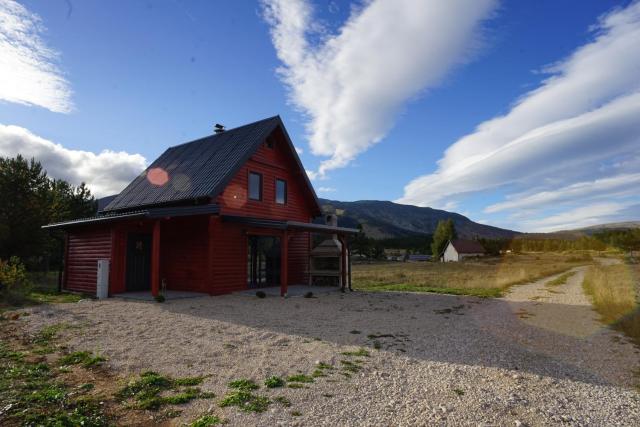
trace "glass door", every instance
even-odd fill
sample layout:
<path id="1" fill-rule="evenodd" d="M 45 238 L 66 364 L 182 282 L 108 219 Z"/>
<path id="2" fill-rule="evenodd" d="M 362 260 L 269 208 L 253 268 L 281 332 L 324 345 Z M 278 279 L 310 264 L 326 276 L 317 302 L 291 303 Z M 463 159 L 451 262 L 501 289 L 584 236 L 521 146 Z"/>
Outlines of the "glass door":
<path id="1" fill-rule="evenodd" d="M 280 284 L 280 267 L 281 263 L 280 242 L 280 238 L 273 236 L 253 236 L 248 236 L 247 272 L 248 284 L 248 288 L 257 288 L 271 286 L 275 286 Z"/>

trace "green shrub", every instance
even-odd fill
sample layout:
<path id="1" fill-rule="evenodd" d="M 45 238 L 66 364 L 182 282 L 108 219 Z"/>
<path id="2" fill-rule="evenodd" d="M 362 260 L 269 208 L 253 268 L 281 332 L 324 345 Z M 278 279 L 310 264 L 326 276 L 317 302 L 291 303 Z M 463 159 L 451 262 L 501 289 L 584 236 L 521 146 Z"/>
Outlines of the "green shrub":
<path id="1" fill-rule="evenodd" d="M 61 366 L 70 365 L 76 365 L 81 364 L 87 368 L 93 367 L 99 365 L 107 359 L 98 355 L 94 355 L 86 351 L 79 351 L 63 356 L 58 362 Z"/>
<path id="2" fill-rule="evenodd" d="M 259 388 L 259 387 L 254 381 L 246 379 L 240 379 L 232 381 L 227 385 L 231 388 L 234 388 L 240 390 L 249 391 L 254 390 Z"/>
<path id="3" fill-rule="evenodd" d="M 18 257 L 12 257 L 7 261 L 0 260 L 0 301 L 13 305 L 19 305 L 25 302 L 28 294 L 31 289 L 31 284 L 28 280 L 26 270 L 24 265 Z"/>
<path id="4" fill-rule="evenodd" d="M 314 378 L 310 376 L 303 374 L 298 374 L 290 376 L 287 379 L 288 382 L 303 383 L 310 383 L 314 382 Z"/>
<path id="5" fill-rule="evenodd" d="M 285 380 L 279 377 L 275 376 L 271 376 L 265 380 L 265 386 L 268 388 L 274 388 L 283 387 L 285 384 Z"/>
<path id="6" fill-rule="evenodd" d="M 245 390 L 236 390 L 231 392 L 230 392 L 220 401 L 219 406 L 221 407 L 238 406 L 242 411 L 249 412 L 265 412 L 271 402 L 267 397 L 257 395 Z"/>
<path id="7" fill-rule="evenodd" d="M 207 427 L 221 424 L 224 422 L 218 416 L 212 415 L 207 414 L 202 416 L 196 420 L 191 424 L 191 427 Z"/>

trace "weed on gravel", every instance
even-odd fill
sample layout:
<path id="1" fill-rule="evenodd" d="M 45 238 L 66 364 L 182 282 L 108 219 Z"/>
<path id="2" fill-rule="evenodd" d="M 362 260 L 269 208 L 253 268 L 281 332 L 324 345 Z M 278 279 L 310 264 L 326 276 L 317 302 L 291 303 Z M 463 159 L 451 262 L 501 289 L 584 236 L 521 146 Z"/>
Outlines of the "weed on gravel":
<path id="1" fill-rule="evenodd" d="M 87 368 L 95 367 L 101 364 L 106 360 L 106 358 L 98 355 L 94 355 L 87 351 L 79 351 L 66 355 L 62 357 L 58 360 L 58 364 L 62 366 L 75 365 L 81 365 Z"/>
<path id="2" fill-rule="evenodd" d="M 548 281 L 545 285 L 547 287 L 555 287 L 560 286 L 566 284 L 566 283 L 570 277 L 571 277 L 576 273 L 571 271 L 563 274 L 552 280 Z"/>
<path id="3" fill-rule="evenodd" d="M 25 352 L 11 350 L 4 342 L 0 342 L 0 409 L 3 424 L 70 426 L 82 425 L 99 426 L 108 425 L 109 421 L 100 404 L 91 396 L 87 394 L 94 387 L 73 387 L 65 383 L 58 372 L 45 363 L 32 361 L 27 357 Z"/>
<path id="4" fill-rule="evenodd" d="M 274 398 L 273 397 L 273 401 L 279 404 L 284 407 L 290 407 L 291 405 L 291 404 L 290 400 L 283 396 L 278 396 Z"/>
<path id="5" fill-rule="evenodd" d="M 362 368 L 359 364 L 348 360 L 341 360 L 340 362 L 342 365 L 342 370 L 351 373 L 355 373 L 359 372 Z"/>
<path id="6" fill-rule="evenodd" d="M 350 351 L 342 352 L 341 354 L 345 356 L 370 357 L 370 353 L 366 350 L 367 349 L 361 348 L 356 351 Z"/>
<path id="7" fill-rule="evenodd" d="M 308 375 L 304 374 L 298 374 L 290 376 L 287 379 L 288 382 L 293 383 L 312 383 L 314 382 L 314 378 Z"/>
<path id="8" fill-rule="evenodd" d="M 194 377 L 174 379 L 157 373 L 152 371 L 148 371 L 143 373 L 136 379 L 131 380 L 128 384 L 117 392 L 116 397 L 122 401 L 132 401 L 132 407 L 139 409 L 157 410 L 163 406 L 170 404 L 174 405 L 183 404 L 195 399 L 203 398 L 211 398 L 215 396 L 211 393 L 203 392 L 198 388 L 190 387 L 193 385 L 200 385 L 205 377 Z M 163 394 L 170 391 L 176 392 L 171 395 Z"/>
<path id="9" fill-rule="evenodd" d="M 286 384 L 285 380 L 279 377 L 275 376 L 270 376 L 272 377 L 267 378 L 264 383 L 267 388 L 277 388 L 282 387 Z"/>
<path id="10" fill-rule="evenodd" d="M 213 415 L 207 414 L 200 417 L 190 424 L 190 427 L 206 427 L 218 425 L 223 423 L 223 420 L 217 416 Z"/>
<path id="11" fill-rule="evenodd" d="M 453 391 L 456 395 L 461 396 L 463 396 L 465 394 L 464 390 L 458 388 L 454 388 L 456 389 L 453 389 Z"/>
<path id="12" fill-rule="evenodd" d="M 257 395 L 249 391 L 243 390 L 235 390 L 226 394 L 220 402 L 218 406 L 223 407 L 237 406 L 241 410 L 247 412 L 258 412 L 256 413 L 265 412 L 271 402 L 270 399 L 264 396 Z"/>
<path id="13" fill-rule="evenodd" d="M 232 381 L 227 385 L 231 388 L 232 388 L 245 391 L 249 391 L 259 389 L 259 385 L 256 384 L 253 380 L 243 379 L 240 379 Z"/>

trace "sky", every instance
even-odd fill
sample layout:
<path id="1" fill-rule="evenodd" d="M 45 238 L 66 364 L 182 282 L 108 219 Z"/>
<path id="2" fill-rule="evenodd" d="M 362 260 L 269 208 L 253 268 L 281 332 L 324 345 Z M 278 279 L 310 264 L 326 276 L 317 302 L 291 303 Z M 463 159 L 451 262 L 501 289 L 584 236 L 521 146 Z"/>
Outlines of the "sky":
<path id="1" fill-rule="evenodd" d="M 85 181 L 97 197 L 118 193 L 168 147 L 211 134 L 216 122 L 229 128 L 280 114 L 320 197 L 341 200 L 386 200 L 459 212 L 478 222 L 523 231 L 553 231 L 640 218 L 640 1 L 587 0 L 573 1 L 537 0 L 393 0 L 341 1 L 282 0 L 192 1 L 0 0 L 0 157 L 20 154 L 40 160 L 50 175 L 77 184 Z"/>

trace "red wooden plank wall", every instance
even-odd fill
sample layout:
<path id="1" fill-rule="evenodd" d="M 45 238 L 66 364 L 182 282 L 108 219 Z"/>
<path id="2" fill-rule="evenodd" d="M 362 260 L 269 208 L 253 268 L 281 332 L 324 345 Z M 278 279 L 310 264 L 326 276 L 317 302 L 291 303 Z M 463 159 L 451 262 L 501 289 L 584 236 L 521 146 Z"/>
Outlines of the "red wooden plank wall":
<path id="1" fill-rule="evenodd" d="M 300 233 L 290 234 L 289 247 L 288 246 L 289 256 L 289 264 L 288 268 L 289 284 L 308 284 L 309 258 L 309 232 L 298 232 Z"/>
<path id="2" fill-rule="evenodd" d="M 272 219 L 282 219 L 309 222 L 312 215 L 312 207 L 309 193 L 303 175 L 304 171 L 300 171 L 283 140 L 278 140 L 272 149 L 263 144 L 230 182 L 217 200 L 223 214 L 238 215 Z M 248 178 L 249 172 L 256 172 L 262 174 L 263 180 L 263 196 L 261 202 L 248 199 Z M 284 179 L 287 183 L 287 203 L 283 205 L 275 203 L 275 179 Z"/>
<path id="3" fill-rule="evenodd" d="M 304 171 L 299 170 L 281 134 L 275 133 L 276 141 L 274 148 L 269 148 L 264 143 L 234 177 L 217 200 L 221 208 L 221 214 L 247 216 L 260 218 L 309 222 L 313 214 L 312 200 L 303 176 Z M 280 235 L 280 230 L 251 229 L 246 226 L 217 220 L 211 226 L 213 248 L 210 274 L 212 286 L 210 292 L 214 294 L 226 293 L 247 288 L 247 235 L 252 233 Z M 289 246 L 289 265 L 288 272 L 290 284 L 307 284 L 309 241 L 309 233 L 295 233 L 290 235 Z M 263 187 L 262 201 L 248 200 L 248 180 L 249 172 L 262 173 Z M 285 205 L 275 203 L 275 179 L 284 179 L 287 183 L 287 201 Z"/>
<path id="4" fill-rule="evenodd" d="M 161 278 L 166 279 L 167 289 L 200 292 L 209 292 L 207 268 L 208 244 L 207 232 L 208 228 L 208 217 L 204 216 L 173 218 L 167 221 L 162 221 L 161 228 L 161 243 L 160 247 L 161 255 Z"/>
<path id="5" fill-rule="evenodd" d="M 247 239 L 244 227 L 240 224 L 225 222 L 218 219 L 212 224 L 213 240 L 213 257 L 211 261 L 211 281 L 209 292 L 215 295 L 227 293 L 247 288 Z"/>
<path id="6" fill-rule="evenodd" d="M 68 262 L 66 268 L 66 289 L 79 292 L 95 294 L 96 290 L 97 274 L 97 259 L 110 259 L 111 255 L 111 236 L 110 229 L 105 227 L 96 229 L 70 230 L 68 236 Z"/>

